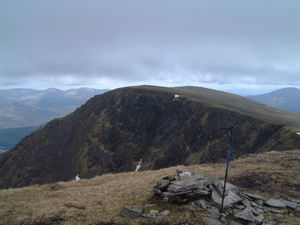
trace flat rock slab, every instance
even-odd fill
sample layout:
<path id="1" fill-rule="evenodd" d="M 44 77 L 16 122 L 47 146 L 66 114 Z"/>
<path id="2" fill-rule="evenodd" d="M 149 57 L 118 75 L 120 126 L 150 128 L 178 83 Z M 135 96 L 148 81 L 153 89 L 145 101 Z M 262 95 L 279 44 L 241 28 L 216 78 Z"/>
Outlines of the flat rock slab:
<path id="1" fill-rule="evenodd" d="M 193 191 L 198 194 L 200 195 L 205 196 L 206 196 L 210 195 L 210 192 L 205 190 L 197 189 Z"/>
<path id="2" fill-rule="evenodd" d="M 177 181 L 176 181 L 169 185 L 168 189 L 166 189 L 170 192 L 183 192 L 190 191 L 196 189 L 203 189 L 204 183 L 204 181 L 202 180 L 195 180 L 185 179 L 187 180 Z"/>
<path id="3" fill-rule="evenodd" d="M 224 199 L 224 201 L 223 208 L 225 209 L 233 206 L 238 203 L 242 201 L 242 198 L 234 192 L 230 190 L 229 190 L 227 194 Z M 222 202 L 222 195 L 215 189 L 214 189 L 211 196 L 213 203 L 219 207 L 220 209 Z"/>
<path id="4" fill-rule="evenodd" d="M 199 174 L 194 174 L 190 176 L 184 176 L 180 177 L 182 181 L 183 180 L 200 180 L 204 179 L 204 176 Z"/>
<path id="5" fill-rule="evenodd" d="M 270 212 L 277 214 L 283 214 L 286 212 L 284 210 L 274 209 L 270 209 Z"/>
<path id="6" fill-rule="evenodd" d="M 248 193 L 244 193 L 245 195 L 253 199 L 257 200 L 261 200 L 266 201 L 267 199 L 259 195 L 255 194 Z"/>
<path id="7" fill-rule="evenodd" d="M 235 218 L 240 219 L 247 221 L 256 223 L 257 224 L 261 224 L 264 219 L 264 216 L 261 214 L 254 213 L 255 211 L 252 207 L 248 207 L 239 212 L 234 215 Z"/>
<path id="8" fill-rule="evenodd" d="M 204 217 L 203 220 L 203 224 L 206 225 L 224 225 L 222 223 L 217 220 L 207 217 Z"/>
<path id="9" fill-rule="evenodd" d="M 214 187 L 220 192 L 221 195 L 223 193 L 224 181 L 219 179 L 214 179 L 213 182 Z M 238 190 L 237 186 L 236 186 L 232 184 L 227 182 L 226 185 L 226 189 L 225 187 L 226 194 L 229 191 L 237 192 Z"/>
<path id="10" fill-rule="evenodd" d="M 187 195 L 192 193 L 192 191 L 185 191 L 181 192 L 164 192 L 162 193 L 162 197 L 165 197 L 170 198 L 178 196 Z"/>
<path id="11" fill-rule="evenodd" d="M 269 199 L 264 203 L 267 205 L 271 207 L 280 208 L 285 208 L 286 206 L 281 200 L 273 199 Z"/>
<path id="12" fill-rule="evenodd" d="M 295 202 L 290 201 L 286 200 L 281 200 L 286 206 L 292 209 L 296 209 L 297 207 L 297 203 Z"/>
<path id="13" fill-rule="evenodd" d="M 264 216 L 260 214 L 253 213 L 254 211 L 255 210 L 251 207 L 248 207 L 243 210 L 239 212 L 234 215 L 235 218 L 240 219 L 251 222 L 254 222 L 258 224 L 261 224 L 264 218 Z"/>
<path id="14" fill-rule="evenodd" d="M 122 208 L 121 212 L 122 216 L 127 217 L 133 218 L 138 217 L 140 217 L 142 214 L 142 210 L 143 210 L 142 206 L 126 206 Z"/>
<path id="15" fill-rule="evenodd" d="M 286 199 L 293 202 L 294 202 L 298 204 L 300 204 L 300 199 L 290 198 Z"/>

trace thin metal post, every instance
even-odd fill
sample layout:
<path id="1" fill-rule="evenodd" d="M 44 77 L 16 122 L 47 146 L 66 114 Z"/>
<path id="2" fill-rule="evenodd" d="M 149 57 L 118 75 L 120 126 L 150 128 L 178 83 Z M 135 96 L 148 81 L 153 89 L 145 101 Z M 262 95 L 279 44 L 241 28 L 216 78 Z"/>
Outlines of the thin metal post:
<path id="1" fill-rule="evenodd" d="M 231 144 L 232 140 L 233 127 L 230 127 L 225 131 L 226 133 L 229 132 L 229 137 L 227 149 L 227 154 L 226 167 L 224 181 L 223 192 L 222 196 L 222 200 L 221 207 L 219 213 L 219 219 L 223 218 L 222 217 L 224 201 L 226 189 L 227 179 L 228 174 L 228 170 L 230 162 L 232 155 L 232 148 Z"/>

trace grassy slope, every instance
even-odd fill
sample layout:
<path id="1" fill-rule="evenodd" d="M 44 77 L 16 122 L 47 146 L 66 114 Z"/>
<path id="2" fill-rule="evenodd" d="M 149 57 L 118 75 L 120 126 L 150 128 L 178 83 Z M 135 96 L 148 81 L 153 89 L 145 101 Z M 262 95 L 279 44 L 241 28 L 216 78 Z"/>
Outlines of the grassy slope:
<path id="1" fill-rule="evenodd" d="M 274 108 L 255 102 L 244 97 L 220 91 L 199 87 L 188 86 L 184 87 L 169 88 L 154 86 L 137 86 L 134 88 L 166 92 L 180 95 L 212 106 L 224 108 L 228 110 L 236 112 L 268 122 L 285 125 L 300 127 L 300 116 L 286 111 Z"/>
<path id="2" fill-rule="evenodd" d="M 171 216 L 164 219 L 171 223 L 176 221 L 176 223 L 188 221 L 192 224 L 201 224 L 199 222 L 205 213 L 204 211 L 191 212 L 190 205 L 185 205 L 179 206 L 162 203 L 153 197 L 152 188 L 156 181 L 165 175 L 174 174 L 175 167 L 153 171 L 145 171 L 137 173 L 132 172 L 115 174 L 109 174 L 78 182 L 72 181 L 46 185 L 36 185 L 24 188 L 0 190 L 0 224 L 96 224 L 105 225 L 103 222 L 113 221 L 113 223 L 106 223 L 106 225 L 111 224 L 142 224 L 148 220 L 141 218 L 128 220 L 120 216 L 120 210 L 123 206 L 133 204 L 142 204 L 153 203 L 157 204 L 155 208 L 161 210 L 170 209 L 172 212 Z M 255 155 L 246 156 L 233 162 L 230 168 L 229 176 L 232 183 L 240 185 L 241 190 L 255 192 L 261 194 L 267 197 L 291 197 L 300 198 L 300 161 L 298 158 L 300 155 L 300 150 L 277 152 L 271 152 Z M 207 176 L 214 176 L 223 177 L 224 164 L 207 164 L 203 165 L 196 165 L 185 167 L 188 171 L 195 171 L 203 174 Z M 285 222 L 282 224 L 300 224 L 300 218 L 291 215 L 281 218 L 277 219 Z"/>

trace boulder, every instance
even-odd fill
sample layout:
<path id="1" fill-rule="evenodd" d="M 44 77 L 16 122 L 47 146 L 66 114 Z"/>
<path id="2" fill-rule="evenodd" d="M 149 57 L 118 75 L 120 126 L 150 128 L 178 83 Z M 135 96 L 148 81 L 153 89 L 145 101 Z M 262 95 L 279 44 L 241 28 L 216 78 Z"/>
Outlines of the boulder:
<path id="1" fill-rule="evenodd" d="M 271 207 L 280 208 L 285 208 L 286 206 L 281 200 L 273 199 L 267 199 L 269 200 L 265 201 L 265 204 Z"/>
<path id="2" fill-rule="evenodd" d="M 133 218 L 141 216 L 142 214 L 143 207 L 141 206 L 126 206 L 122 208 L 121 212 L 122 216 L 127 217 Z"/>
<path id="3" fill-rule="evenodd" d="M 204 217 L 203 220 L 203 224 L 206 225 L 222 225 L 222 223 L 215 219 L 213 219 L 208 217 Z"/>

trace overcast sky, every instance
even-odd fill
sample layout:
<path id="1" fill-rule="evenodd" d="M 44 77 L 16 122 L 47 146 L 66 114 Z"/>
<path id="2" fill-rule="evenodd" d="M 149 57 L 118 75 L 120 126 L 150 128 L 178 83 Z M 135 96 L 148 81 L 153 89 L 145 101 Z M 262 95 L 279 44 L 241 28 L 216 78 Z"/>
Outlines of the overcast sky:
<path id="1" fill-rule="evenodd" d="M 84 86 L 98 88 L 112 88 L 129 85 L 144 84 L 153 84 L 165 86 L 197 85 L 238 92 L 245 95 L 249 92 L 261 92 L 286 86 L 300 87 L 300 1 L 296 0 L 264 0 L 208 1 L 194 0 L 94 0 L 0 0 L 0 88 L 23 87 L 42 89 L 47 87 L 68 88 Z"/>

